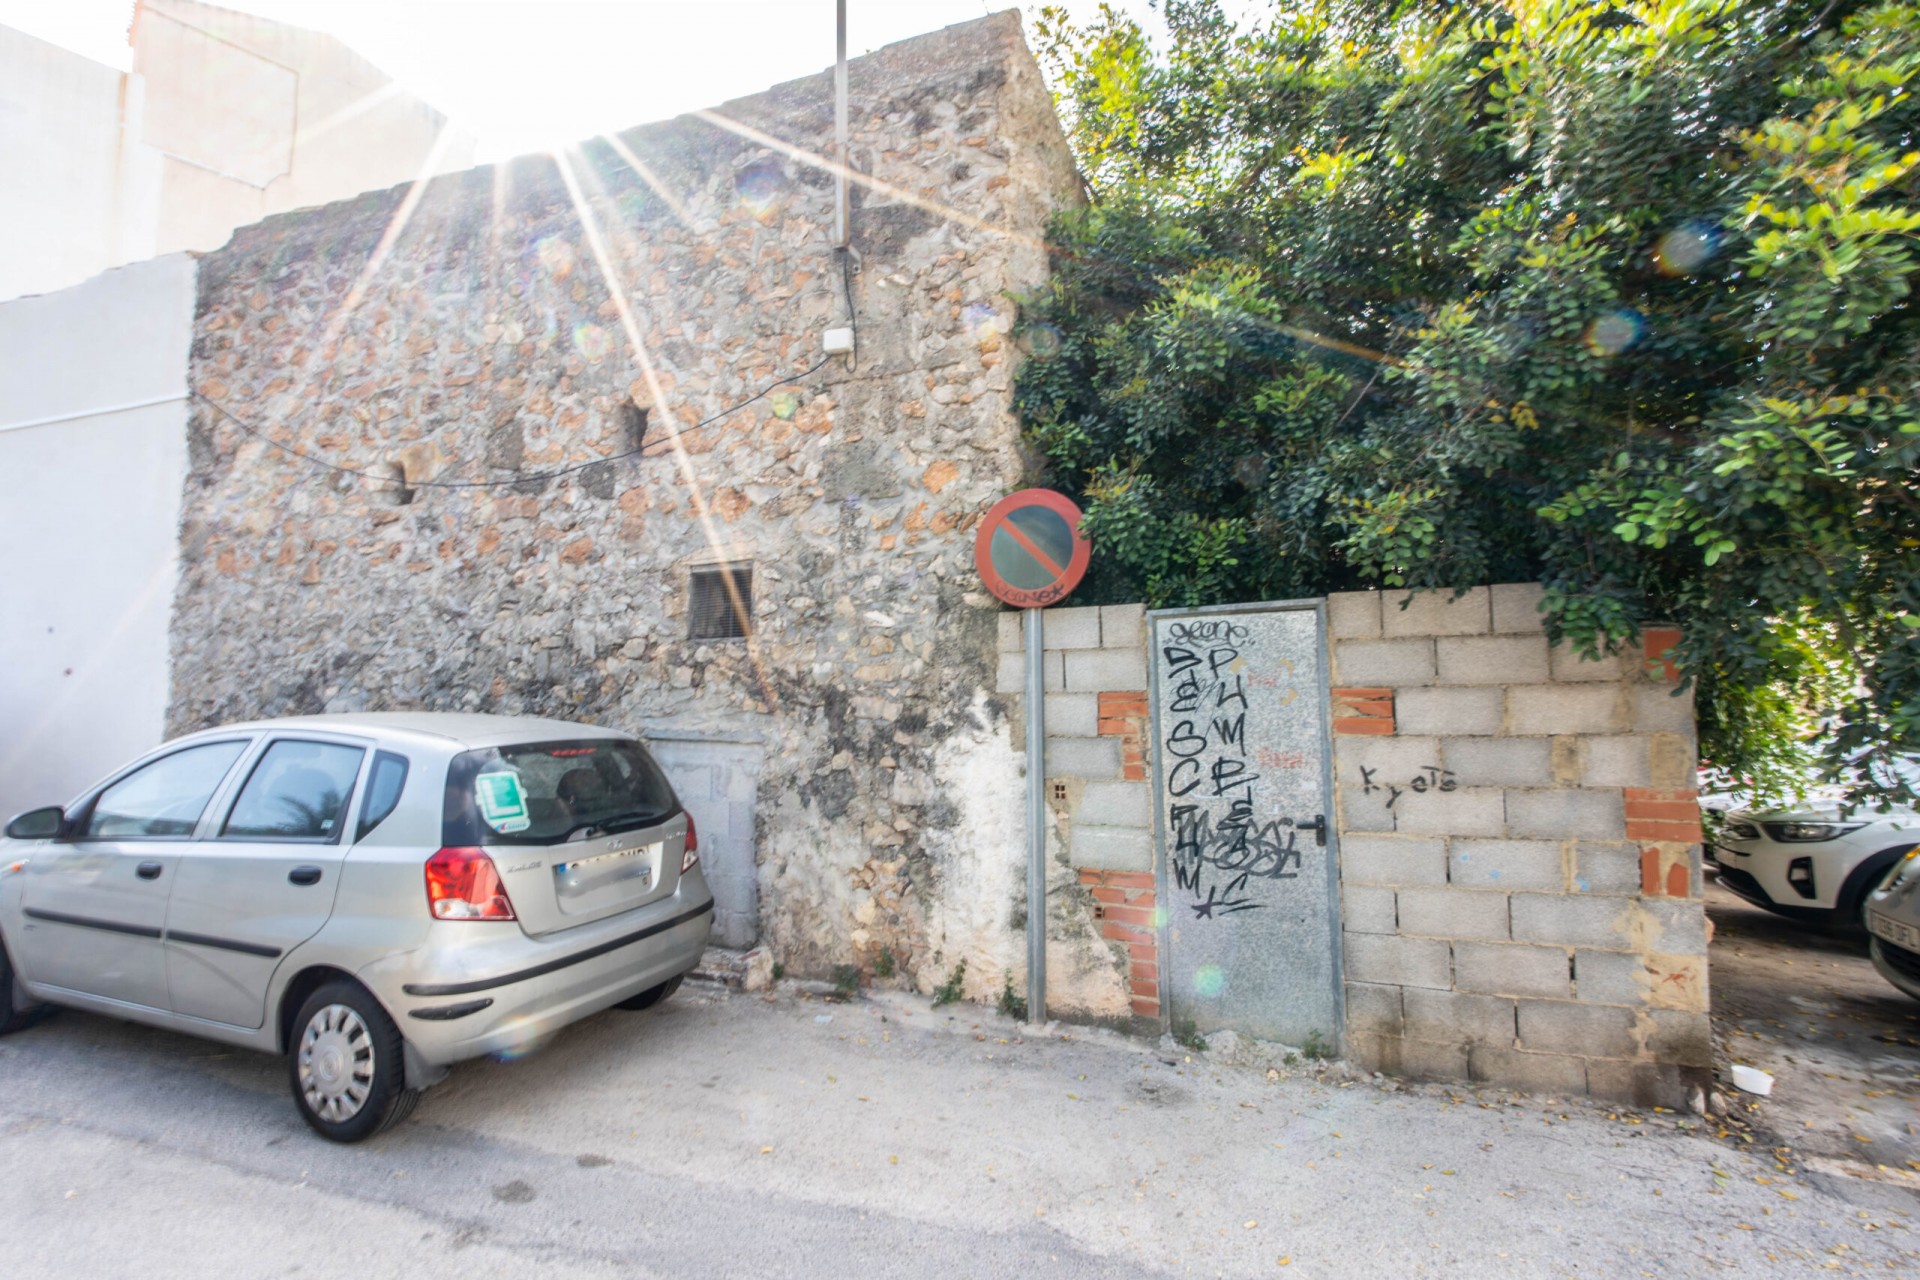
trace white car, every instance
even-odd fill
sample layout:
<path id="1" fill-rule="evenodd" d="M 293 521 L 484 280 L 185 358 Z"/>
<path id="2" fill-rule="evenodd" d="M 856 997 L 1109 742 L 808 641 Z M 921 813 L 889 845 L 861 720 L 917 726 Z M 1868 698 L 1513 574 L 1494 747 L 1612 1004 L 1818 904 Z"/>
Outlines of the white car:
<path id="1" fill-rule="evenodd" d="M 1866 905 L 1866 923 L 1871 936 L 1870 954 L 1877 970 L 1894 986 L 1920 1001 L 1920 849 L 1908 851 L 1881 885 L 1870 894 Z"/>
<path id="2" fill-rule="evenodd" d="M 1718 840 L 1705 848 L 1708 862 L 1718 868 L 1719 883 L 1747 901 L 1788 918 L 1831 927 L 1864 928 L 1866 899 L 1901 858 L 1920 843 L 1920 820 L 1911 809 L 1895 808 L 1884 814 L 1869 810 L 1831 807 L 1788 811 L 1729 811 L 1723 819 Z"/>

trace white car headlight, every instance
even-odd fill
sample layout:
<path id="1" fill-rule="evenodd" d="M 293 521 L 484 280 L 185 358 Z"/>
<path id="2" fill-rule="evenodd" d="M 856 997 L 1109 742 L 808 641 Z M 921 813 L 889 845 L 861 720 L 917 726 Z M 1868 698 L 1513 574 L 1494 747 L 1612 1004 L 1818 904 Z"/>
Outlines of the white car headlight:
<path id="1" fill-rule="evenodd" d="M 1884 884 L 1884 891 L 1891 891 L 1913 881 L 1920 880 L 1920 847 L 1907 852 Z"/>
<path id="2" fill-rule="evenodd" d="M 1762 824 L 1770 837 L 1776 841 L 1788 843 L 1800 843 L 1828 841 L 1860 829 L 1867 824 L 1858 822 L 1850 823 L 1787 821 L 1783 822 L 1769 822 Z"/>

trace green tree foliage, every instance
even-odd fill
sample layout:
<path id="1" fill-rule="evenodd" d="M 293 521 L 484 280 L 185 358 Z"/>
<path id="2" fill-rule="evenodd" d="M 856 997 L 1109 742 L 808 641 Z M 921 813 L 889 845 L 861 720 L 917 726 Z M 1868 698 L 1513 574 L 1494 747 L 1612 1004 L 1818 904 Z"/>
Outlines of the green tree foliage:
<path id="1" fill-rule="evenodd" d="M 1166 0 L 1170 40 L 1158 51 L 1121 15 L 1079 30 L 1051 11 L 1038 28 L 1092 199 L 1056 225 L 1053 281 L 1023 306 L 1019 409 L 1051 479 L 1082 499 L 1098 565 L 1089 594 L 1171 605 L 1290 597 L 1360 586 L 1443 588 L 1534 578 L 1546 584 L 1550 631 L 1590 651 L 1628 642 L 1649 621 L 1683 626 L 1682 667 L 1697 683 L 1705 755 L 1773 794 L 1800 771 L 1816 726 L 1833 760 L 1920 749 L 1920 491 L 1920 318 L 1910 297 L 1920 219 L 1920 3 L 1537 0 L 1503 5 L 1308 0 L 1235 25 L 1212 0 Z"/>

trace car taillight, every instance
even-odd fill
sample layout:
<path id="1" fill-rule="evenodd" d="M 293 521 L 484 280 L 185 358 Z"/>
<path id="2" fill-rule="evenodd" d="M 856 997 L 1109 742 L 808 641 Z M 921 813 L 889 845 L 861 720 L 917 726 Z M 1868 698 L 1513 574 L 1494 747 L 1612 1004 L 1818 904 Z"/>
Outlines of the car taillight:
<path id="1" fill-rule="evenodd" d="M 698 836 L 693 816 L 690 811 L 686 813 L 687 825 L 681 871 L 683 874 L 691 869 L 698 861 Z"/>
<path id="2" fill-rule="evenodd" d="M 430 912 L 434 918 L 442 920 L 515 920 L 516 916 L 494 863 L 481 848 L 451 847 L 439 850 L 425 865 L 425 882 Z"/>

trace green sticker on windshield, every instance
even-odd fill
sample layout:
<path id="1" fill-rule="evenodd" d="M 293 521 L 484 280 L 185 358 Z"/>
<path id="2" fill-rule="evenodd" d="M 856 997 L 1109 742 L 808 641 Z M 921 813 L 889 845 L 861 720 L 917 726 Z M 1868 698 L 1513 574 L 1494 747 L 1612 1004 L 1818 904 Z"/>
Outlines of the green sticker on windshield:
<path id="1" fill-rule="evenodd" d="M 511 771 L 481 773 L 474 780 L 475 793 L 485 822 L 497 832 L 510 833 L 528 829 L 530 822 L 519 775 Z"/>

